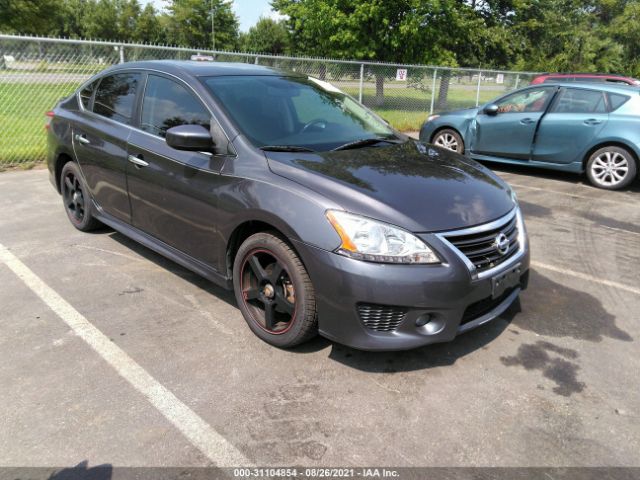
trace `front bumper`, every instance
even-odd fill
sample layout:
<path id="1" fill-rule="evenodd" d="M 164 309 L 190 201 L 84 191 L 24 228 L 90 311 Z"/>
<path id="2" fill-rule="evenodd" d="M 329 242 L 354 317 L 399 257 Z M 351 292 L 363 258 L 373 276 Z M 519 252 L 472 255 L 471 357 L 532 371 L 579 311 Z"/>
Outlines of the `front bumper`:
<path id="1" fill-rule="evenodd" d="M 491 275 L 480 278 L 472 273 L 461 257 L 435 235 L 423 236 L 444 260 L 444 265 L 402 265 L 370 263 L 352 259 L 299 242 L 295 245 L 308 271 L 315 288 L 320 334 L 334 341 L 362 350 L 405 350 L 434 343 L 450 341 L 460 334 L 486 323 L 502 314 L 518 296 L 519 292 L 527 287 L 529 263 L 528 242 L 524 242 L 520 252 L 492 271 Z M 376 331 L 365 325 L 358 307 L 364 304 L 399 307 L 406 313 L 397 327 L 391 331 Z M 519 281 L 493 300 L 494 277 L 512 271 Z M 431 319 L 426 325 L 418 326 L 426 318 Z"/>

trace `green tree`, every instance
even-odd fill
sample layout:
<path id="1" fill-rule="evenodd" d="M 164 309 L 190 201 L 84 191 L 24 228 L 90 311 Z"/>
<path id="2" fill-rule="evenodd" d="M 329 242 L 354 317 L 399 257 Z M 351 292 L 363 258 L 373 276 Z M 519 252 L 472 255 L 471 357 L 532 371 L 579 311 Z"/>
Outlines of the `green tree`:
<path id="1" fill-rule="evenodd" d="M 58 6 L 56 0 L 0 0 L 0 31 L 7 33 L 25 34 L 34 35 L 47 35 L 56 33 L 57 27 L 57 19 L 51 12 L 55 12 Z"/>
<path id="2" fill-rule="evenodd" d="M 514 14 L 511 20 L 510 29 L 514 37 L 522 46 L 520 63 L 523 68 L 533 70 L 569 72 L 567 71 L 596 71 L 607 72 L 621 68 L 622 52 L 621 45 L 613 40 L 605 31 L 600 14 L 605 13 L 598 7 L 604 3 L 596 1 L 588 2 L 581 0 L 539 0 L 533 1 L 519 0 L 514 2 Z"/>
<path id="3" fill-rule="evenodd" d="M 272 19 L 261 17 L 254 26 L 251 27 L 247 33 L 241 35 L 239 44 L 242 50 L 246 51 L 276 54 L 283 54 L 288 52 L 290 43 L 289 38 L 289 33 L 284 21 L 276 21 Z"/>
<path id="4" fill-rule="evenodd" d="M 72 38 L 82 38 L 86 36 L 84 29 L 85 23 L 84 19 L 87 14 L 95 4 L 95 0 L 65 0 L 61 2 L 56 10 L 57 16 L 57 22 L 56 34 L 63 37 Z"/>
<path id="5" fill-rule="evenodd" d="M 162 43 L 166 41 L 166 35 L 165 35 L 161 25 L 161 20 L 152 4 L 147 4 L 138 17 L 133 37 L 135 42 L 156 43 Z"/>
<path id="6" fill-rule="evenodd" d="M 220 50 L 236 49 L 238 39 L 238 20 L 232 9 L 231 1 L 227 0 L 172 0 L 168 8 L 169 15 L 168 38 L 170 42 L 178 45 L 211 49 L 213 45 L 212 34 L 212 13 L 215 41 L 215 49 Z"/>
<path id="7" fill-rule="evenodd" d="M 84 16 L 83 36 L 87 38 L 107 40 L 123 40 L 120 36 L 120 29 L 118 25 L 118 7 L 115 1 L 111 0 L 90 1 L 86 7 L 86 13 Z"/>
<path id="8" fill-rule="evenodd" d="M 292 43 L 295 52 L 309 55 L 406 63 L 425 63 L 455 66 L 461 63 L 477 63 L 487 42 L 482 40 L 484 34 L 484 24 L 478 11 L 466 2 L 451 0 L 412 0 L 398 1 L 376 0 L 274 0 L 272 4 L 277 11 L 288 16 L 287 24 L 292 34 Z M 376 68 L 376 96 L 379 105 L 383 100 L 385 71 Z"/>
<path id="9" fill-rule="evenodd" d="M 118 38 L 127 41 L 134 41 L 136 38 L 136 33 L 139 19 L 142 10 L 138 0 L 115 0 L 117 11 L 117 16 Z"/>
<path id="10" fill-rule="evenodd" d="M 614 8 L 604 8 L 598 13 L 606 15 L 602 20 L 606 23 L 605 30 L 608 37 L 619 44 L 622 49 L 621 65 L 618 67 L 620 71 L 640 78 L 640 1 L 634 1 L 623 2 L 611 0 L 604 5 Z"/>

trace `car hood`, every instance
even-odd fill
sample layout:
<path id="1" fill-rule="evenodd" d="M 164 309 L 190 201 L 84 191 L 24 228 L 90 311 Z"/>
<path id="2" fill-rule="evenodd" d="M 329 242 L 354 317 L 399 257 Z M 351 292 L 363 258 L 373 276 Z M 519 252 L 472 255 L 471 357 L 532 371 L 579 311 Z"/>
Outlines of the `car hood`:
<path id="1" fill-rule="evenodd" d="M 467 118 L 472 118 L 476 116 L 478 112 L 478 108 L 474 107 L 474 108 L 461 109 L 442 113 L 440 116 L 455 116 Z"/>
<path id="2" fill-rule="evenodd" d="M 514 206 L 508 185 L 485 167 L 456 153 L 411 140 L 398 145 L 316 153 L 265 152 L 272 172 L 303 185 L 327 197 L 348 211 L 381 220 L 404 228 L 413 232 L 430 232 L 463 228 L 488 222 L 507 214 Z"/>

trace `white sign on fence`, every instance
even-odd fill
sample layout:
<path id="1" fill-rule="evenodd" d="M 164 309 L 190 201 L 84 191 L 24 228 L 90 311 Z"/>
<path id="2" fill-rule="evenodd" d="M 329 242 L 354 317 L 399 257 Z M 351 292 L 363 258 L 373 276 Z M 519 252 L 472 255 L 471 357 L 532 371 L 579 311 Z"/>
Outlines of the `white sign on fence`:
<path id="1" fill-rule="evenodd" d="M 396 81 L 406 81 L 407 79 L 407 69 L 397 69 L 396 76 Z"/>
<path id="2" fill-rule="evenodd" d="M 504 82 L 504 74 L 500 74 L 502 73 L 496 75 L 496 83 L 499 84 L 503 84 Z"/>

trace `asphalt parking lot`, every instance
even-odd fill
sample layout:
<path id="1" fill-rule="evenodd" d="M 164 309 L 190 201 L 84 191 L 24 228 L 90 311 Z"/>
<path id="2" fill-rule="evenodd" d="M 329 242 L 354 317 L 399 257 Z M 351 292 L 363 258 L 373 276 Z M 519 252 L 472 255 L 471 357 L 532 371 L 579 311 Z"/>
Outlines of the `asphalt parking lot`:
<path id="1" fill-rule="evenodd" d="M 167 466 L 237 465 L 239 458 L 258 465 L 345 466 L 640 466 L 640 189 L 637 184 L 628 192 L 607 192 L 592 188 L 573 175 L 500 168 L 498 173 L 516 188 L 531 236 L 533 266 L 530 287 L 503 317 L 450 343 L 399 353 L 363 353 L 320 339 L 293 350 L 279 350 L 264 344 L 248 330 L 230 294 L 109 229 L 86 235 L 75 230 L 67 220 L 59 198 L 48 181 L 46 169 L 0 173 L 0 393 L 0 466 L 70 466 L 85 461 L 90 465 Z"/>

